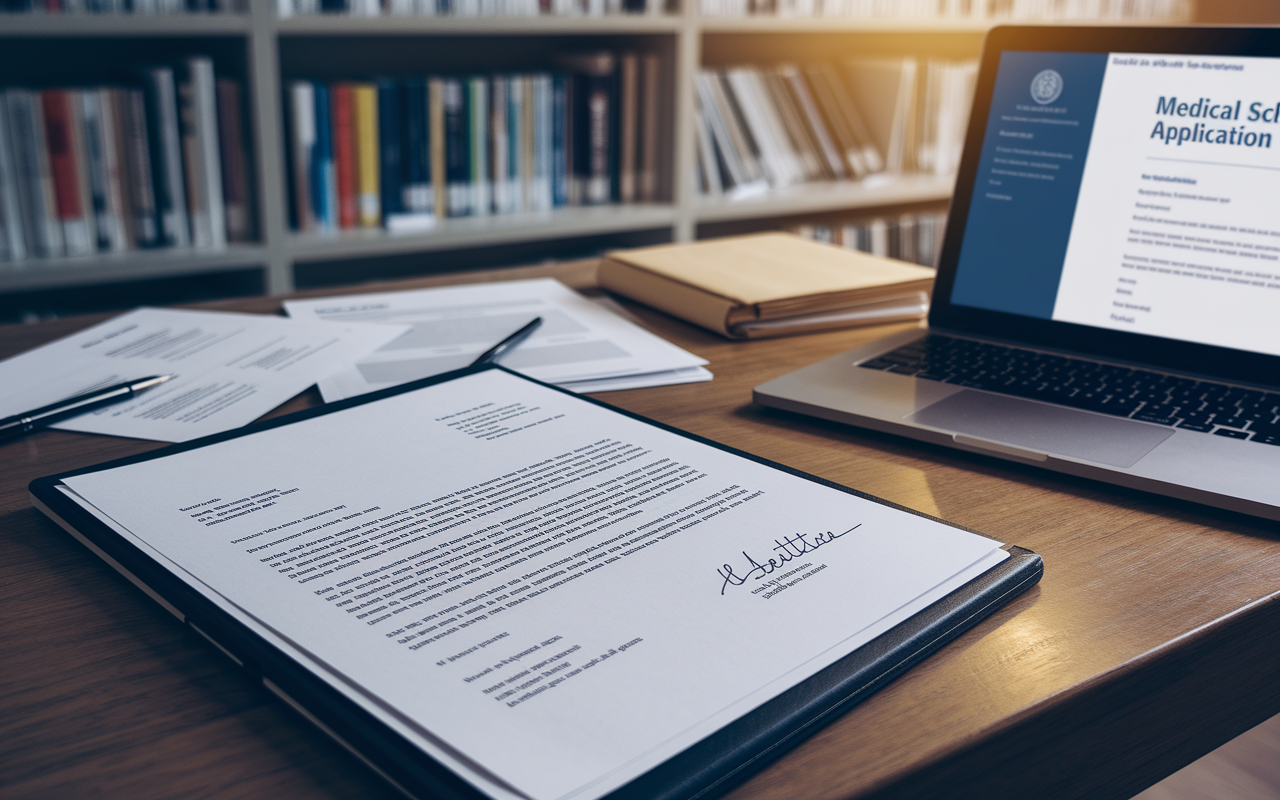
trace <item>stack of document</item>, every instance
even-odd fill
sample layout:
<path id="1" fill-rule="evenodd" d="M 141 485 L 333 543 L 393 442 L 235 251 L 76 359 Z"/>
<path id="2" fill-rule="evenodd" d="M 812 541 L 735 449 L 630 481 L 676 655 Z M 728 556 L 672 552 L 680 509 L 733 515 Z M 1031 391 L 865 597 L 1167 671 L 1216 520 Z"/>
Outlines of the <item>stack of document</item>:
<path id="1" fill-rule="evenodd" d="M 151 376 L 174 375 L 173 379 L 133 398 L 53 425 L 60 429 L 179 443 L 231 430 L 251 422 L 328 375 L 403 334 L 407 327 L 351 324 L 336 325 L 261 315 L 202 311 L 143 308 L 0 362 L 0 419 L 98 389 Z"/>
<path id="2" fill-rule="evenodd" d="M 544 319 L 541 328 L 502 359 L 501 364 L 529 376 L 580 393 L 597 392 L 711 380 L 712 374 L 702 366 L 707 361 L 675 346 L 550 278 L 285 302 L 290 317 L 347 324 L 370 323 L 409 325 L 412 329 L 343 370 L 317 383 L 327 403 L 467 366 L 477 356 L 536 317 Z"/>

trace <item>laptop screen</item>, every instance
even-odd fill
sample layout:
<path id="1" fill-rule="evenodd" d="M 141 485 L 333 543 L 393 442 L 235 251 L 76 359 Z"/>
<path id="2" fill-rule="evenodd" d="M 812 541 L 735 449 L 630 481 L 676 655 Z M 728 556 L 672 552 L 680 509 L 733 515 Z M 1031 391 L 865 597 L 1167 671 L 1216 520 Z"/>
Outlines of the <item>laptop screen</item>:
<path id="1" fill-rule="evenodd" d="M 1026 318 L 1272 356 L 1280 355 L 1280 68 L 1280 58 L 1240 55 L 1017 49 L 1015 42 L 987 58 L 986 103 L 984 125 L 971 125 L 970 135 L 982 130 L 980 148 L 966 154 L 967 169 L 956 189 L 967 192 L 962 237 L 949 230 L 953 273 L 948 276 L 950 305 Z"/>

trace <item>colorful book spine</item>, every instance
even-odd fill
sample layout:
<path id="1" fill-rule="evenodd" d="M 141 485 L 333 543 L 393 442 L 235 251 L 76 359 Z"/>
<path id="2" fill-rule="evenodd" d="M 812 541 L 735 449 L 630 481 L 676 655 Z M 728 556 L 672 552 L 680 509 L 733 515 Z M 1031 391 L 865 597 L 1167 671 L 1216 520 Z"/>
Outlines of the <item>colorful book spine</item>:
<path id="1" fill-rule="evenodd" d="M 538 199 L 535 185 L 537 169 L 536 161 L 537 153 L 535 134 L 535 123 L 537 115 L 536 102 L 536 80 L 534 75 L 522 76 L 523 92 L 521 108 L 519 150 L 520 179 L 523 197 L 522 203 L 524 211 L 535 211 L 539 209 Z"/>
<path id="2" fill-rule="evenodd" d="M 569 129 L 569 78 L 562 74 L 556 74 L 551 77 L 552 84 L 551 93 L 551 185 L 552 205 L 557 208 L 567 205 L 569 201 L 569 148 L 570 144 Z"/>
<path id="3" fill-rule="evenodd" d="M 459 79 L 445 79 L 443 105 L 447 192 L 447 217 L 467 216 L 472 213 L 471 164 L 467 93 L 464 89 L 463 81 Z"/>
<path id="4" fill-rule="evenodd" d="M 490 144 L 491 148 L 490 164 L 493 180 L 493 200 L 495 213 L 508 213 L 512 210 L 511 183 L 509 179 L 509 134 L 507 120 L 509 105 L 508 93 L 510 80 L 505 76 L 500 75 L 492 77 L 491 84 Z"/>
<path id="5" fill-rule="evenodd" d="M 211 230 L 209 214 L 205 204 L 204 175 L 200 161 L 197 124 L 195 118 L 194 86 L 188 75 L 175 75 L 180 142 L 182 150 L 183 182 L 192 244 L 200 249 L 211 245 Z"/>
<path id="6" fill-rule="evenodd" d="M 558 61 L 573 74 L 572 105 L 573 109 L 572 158 L 575 187 L 571 189 L 572 199 L 588 204 L 603 204 L 615 199 L 616 182 L 615 177 L 618 161 L 615 151 L 615 141 L 618 135 L 616 117 L 616 59 L 611 52 L 565 55 Z"/>
<path id="7" fill-rule="evenodd" d="M 172 65 L 137 70 L 134 87 L 52 88 L 37 92 L 17 88 L 0 91 L 0 258 L 77 256 L 160 246 L 225 247 L 231 223 L 223 162 L 229 146 L 239 151 L 243 162 L 244 136 L 237 107 L 230 126 L 222 125 L 220 87 L 211 58 L 195 56 Z M 249 196 L 248 179 L 241 177 L 240 197 Z M 226 88 L 238 97 L 235 82 L 226 81 Z M 240 216 L 241 228 L 247 228 L 247 212 Z"/>
<path id="8" fill-rule="evenodd" d="M 8 104 L 0 93 L 0 212 L 3 216 L 5 247 L 4 257 L 9 260 L 18 261 L 26 258 L 28 254 L 28 235 L 25 229 L 22 208 L 18 192 L 18 173 L 11 141 Z"/>
<path id="9" fill-rule="evenodd" d="M 626 53 L 619 58 L 620 76 L 620 102 L 618 188 L 618 199 L 624 203 L 633 202 L 637 195 L 637 164 L 638 158 L 637 123 L 639 112 L 639 57 L 633 53 Z"/>
<path id="10" fill-rule="evenodd" d="M 655 54 L 645 54 L 642 63 L 640 129 L 640 151 L 638 171 L 638 185 L 639 201 L 652 204 L 657 201 L 660 166 L 657 159 L 660 149 L 659 100 L 661 93 L 661 67 L 659 57 Z"/>
<path id="11" fill-rule="evenodd" d="M 384 79 L 377 82 L 378 149 L 380 201 L 380 212 L 384 222 L 389 216 L 403 213 L 402 176 L 402 153 L 399 92 L 395 80 Z"/>
<path id="12" fill-rule="evenodd" d="M 352 89 L 355 129 L 357 188 L 359 223 L 362 227 L 378 227 L 381 222 L 380 193 L 380 170 L 378 150 L 379 141 L 378 120 L 378 99 L 376 86 L 369 84 L 355 84 Z"/>
<path id="13" fill-rule="evenodd" d="M 432 185 L 430 123 L 428 85 L 426 79 L 409 79 L 402 82 L 400 88 L 401 96 L 404 151 L 402 155 L 403 166 L 402 201 L 406 212 L 412 214 L 434 214 L 435 199 Z"/>
<path id="14" fill-rule="evenodd" d="M 295 81 L 289 86 L 291 117 L 292 158 L 291 165 L 295 216 L 295 228 L 300 231 L 312 231 L 318 226 L 313 202 L 310 167 L 312 152 L 316 141 L 314 87 L 309 81 Z"/>
<path id="15" fill-rule="evenodd" d="M 132 250 L 138 246 L 129 221 L 132 207 L 127 162 L 127 139 L 125 134 L 124 109 L 126 98 L 124 90 L 115 88 L 101 88 L 98 92 L 101 117 L 105 168 L 108 191 L 108 204 L 117 227 L 116 234 L 117 240 L 113 250 Z"/>
<path id="16" fill-rule="evenodd" d="M 71 124 L 70 128 L 72 152 L 75 165 L 77 194 L 87 236 L 87 253 L 96 252 L 98 240 L 90 180 L 90 168 L 84 109 L 81 99 L 82 91 L 73 89 L 66 92 L 71 115 Z"/>
<path id="17" fill-rule="evenodd" d="M 490 126 L 488 121 L 490 110 L 489 81 L 483 77 L 474 77 L 467 80 L 470 146 L 469 148 L 471 167 L 470 181 L 472 189 L 472 213 L 476 215 L 488 215 L 492 209 L 492 187 L 489 158 L 490 150 Z"/>
<path id="18" fill-rule="evenodd" d="M 338 226 L 343 229 L 354 228 L 359 224 L 359 206 L 357 194 L 357 161 L 353 86 L 345 83 L 333 84 L 332 103 L 332 131 L 338 210 Z"/>
<path id="19" fill-rule="evenodd" d="M 227 79 L 217 79 L 217 93 L 219 136 L 227 238 L 232 242 L 248 242 L 252 235 L 252 192 L 248 175 L 248 164 L 244 140 L 239 85 L 234 81 Z"/>
<path id="20" fill-rule="evenodd" d="M 144 73 L 149 137 L 157 207 L 159 214 L 162 243 L 171 246 L 189 246 L 191 241 L 183 175 L 182 148 L 178 116 L 176 89 L 173 68 L 160 67 L 148 70 Z"/>
<path id="21" fill-rule="evenodd" d="M 175 72 L 171 67 L 152 70 L 152 92 L 146 96 L 155 107 L 149 113 L 153 134 L 153 147 L 158 145 L 160 149 L 158 157 L 153 157 L 153 161 L 159 168 L 153 173 L 162 189 L 157 195 L 162 231 L 166 245 L 182 247 L 190 246 L 192 242 L 189 211 L 184 183 L 183 149 Z"/>
<path id="22" fill-rule="evenodd" d="M 540 211 L 549 211 L 553 206 L 552 183 L 553 153 L 553 115 L 552 83 L 550 75 L 539 74 L 531 78 L 534 89 L 533 116 L 531 135 L 533 142 L 533 209 Z"/>
<path id="23" fill-rule="evenodd" d="M 199 177 L 199 185 L 207 218 L 207 247 L 222 248 L 227 244 L 227 234 L 218 124 L 215 74 L 212 60 L 206 57 L 195 57 L 186 60 L 187 71 L 192 88 L 193 116 L 195 139 L 195 155 Z"/>
<path id="24" fill-rule="evenodd" d="M 307 208 L 319 225 L 382 227 L 401 232 L 425 230 L 437 218 L 548 211 L 565 206 L 656 200 L 662 139 L 661 102 L 657 55 L 636 54 L 620 59 L 608 52 L 558 62 L 566 71 L 466 76 L 401 78 L 368 84 L 336 83 L 330 86 L 301 81 L 291 86 L 290 104 L 290 137 L 292 178 L 306 183 L 295 190 L 309 199 L 298 207 L 300 225 L 307 225 Z M 324 188 L 331 162 L 333 201 Z M 314 126 L 292 121 L 314 117 Z M 336 207 L 336 218 L 328 224 L 329 209 Z"/>
<path id="25" fill-rule="evenodd" d="M 38 93 L 14 90 L 13 99 L 19 101 L 17 105 L 10 106 L 22 145 L 19 168 L 28 187 L 32 210 L 36 220 L 38 251 L 42 256 L 51 257 L 64 255 L 63 244 L 63 229 L 58 218 L 58 203 L 54 196 L 54 176 L 49 164 L 49 149 L 45 142 L 45 116 Z"/>
<path id="26" fill-rule="evenodd" d="M 508 213 L 516 213 L 525 210 L 525 150 L 525 102 L 527 79 L 519 75 L 513 75 L 508 80 L 508 103 L 506 115 L 507 131 L 507 179 L 509 195 Z"/>
<path id="27" fill-rule="evenodd" d="M 48 161 L 53 181 L 56 219 L 60 222 L 66 255 L 87 255 L 92 248 L 78 184 L 78 166 L 72 143 L 72 130 L 73 124 L 69 92 L 64 90 L 47 90 L 41 93 L 41 104 L 44 117 L 45 143 L 48 154 Z"/>
<path id="28" fill-rule="evenodd" d="M 141 90 L 126 90 L 123 105 L 125 122 L 128 183 L 131 206 L 129 218 L 134 237 L 139 247 L 151 247 L 163 244 L 151 159 L 154 149 L 151 144 L 144 95 Z"/>
<path id="29" fill-rule="evenodd" d="M 432 78 L 428 80 L 429 92 L 429 132 L 431 173 L 433 185 L 435 213 L 438 218 L 448 216 L 448 202 L 446 168 L 444 95 L 445 81 L 440 78 Z"/>
<path id="30" fill-rule="evenodd" d="M 582 185 L 578 178 L 576 170 L 576 156 L 580 134 L 578 130 L 576 121 L 579 108 L 577 82 L 573 75 L 563 75 L 565 108 L 563 123 L 564 127 L 565 185 L 566 205 L 573 206 L 581 205 Z"/>
<path id="31" fill-rule="evenodd" d="M 310 161 L 310 178 L 313 211 L 318 227 L 323 230 L 334 230 L 338 225 L 337 196 L 331 118 L 331 92 L 328 85 L 316 81 L 313 85 L 314 97 L 314 127 L 316 134 Z"/>
<path id="32" fill-rule="evenodd" d="M 110 113 L 100 92 L 93 90 L 78 92 L 80 104 L 90 203 L 94 219 L 95 247 L 101 251 L 124 250 L 125 244 L 118 200 L 111 187 L 113 177 L 119 178 L 113 163 L 115 154 L 108 124 Z"/>
<path id="33" fill-rule="evenodd" d="M 586 142 L 587 150 L 585 203 L 600 204 L 609 202 L 612 196 L 612 183 L 610 171 L 610 119 L 611 103 L 607 79 L 597 76 L 588 76 L 584 93 L 586 97 Z"/>

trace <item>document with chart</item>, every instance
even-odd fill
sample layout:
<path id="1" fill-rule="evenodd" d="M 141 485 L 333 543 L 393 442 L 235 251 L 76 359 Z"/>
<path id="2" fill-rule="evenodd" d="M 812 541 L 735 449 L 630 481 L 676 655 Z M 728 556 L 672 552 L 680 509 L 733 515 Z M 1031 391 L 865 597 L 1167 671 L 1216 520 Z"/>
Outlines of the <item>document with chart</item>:
<path id="1" fill-rule="evenodd" d="M 723 448 L 500 369 L 487 369 L 292 421 L 130 464 L 65 477 L 52 494 L 88 513 L 262 640 L 268 641 L 488 797 L 597 798 L 624 786 L 983 576 L 995 574 L 1014 558 L 999 542 Z M 877 676 L 899 664 L 874 664 Z"/>
<path id="2" fill-rule="evenodd" d="M 544 320 L 536 332 L 502 360 L 504 366 L 579 393 L 704 381 L 712 379 L 703 359 L 657 336 L 608 307 L 578 294 L 554 279 L 544 278 L 285 302 L 285 308 L 293 318 L 342 323 L 380 323 L 412 326 L 409 332 L 318 384 L 327 403 L 468 366 L 475 357 L 537 316 Z"/>

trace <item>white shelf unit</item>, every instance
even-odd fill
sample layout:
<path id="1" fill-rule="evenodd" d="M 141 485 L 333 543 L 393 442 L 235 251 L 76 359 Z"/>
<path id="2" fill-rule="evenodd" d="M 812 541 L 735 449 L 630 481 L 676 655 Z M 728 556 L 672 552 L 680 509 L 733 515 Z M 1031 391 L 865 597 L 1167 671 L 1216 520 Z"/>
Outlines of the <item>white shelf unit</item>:
<path id="1" fill-rule="evenodd" d="M 945 53 L 975 57 L 990 21 L 910 19 L 807 19 L 699 17 L 696 0 L 685 0 L 680 14 L 585 17 L 361 17 L 338 15 L 277 16 L 275 0 L 250 0 L 248 14 L 102 15 L 0 15 L 0 51 L 10 42 L 45 43 L 74 59 L 80 41 L 175 41 L 198 51 L 204 42 L 233 40 L 232 49 L 243 54 L 259 243 L 220 251 L 164 250 L 0 264 L 0 294 L 255 268 L 262 271 L 264 291 L 275 294 L 293 290 L 299 265 L 556 240 L 650 232 L 662 240 L 691 241 L 702 224 L 769 221 L 812 214 L 947 202 L 953 186 L 950 177 L 910 176 L 867 183 L 806 184 L 739 201 L 704 198 L 695 187 L 693 74 L 702 66 L 833 57 L 845 52 Z M 351 49 L 378 57 L 382 51 L 417 47 L 424 52 L 449 47 L 448 39 L 457 39 L 450 52 L 477 45 L 466 70 L 485 64 L 486 51 L 547 51 L 574 42 L 608 49 L 644 42 L 663 52 L 671 82 L 670 201 L 662 204 L 566 208 L 544 214 L 443 219 L 431 230 L 404 236 L 377 230 L 343 231 L 332 235 L 298 234 L 288 228 L 282 85 L 304 73 L 307 64 L 325 64 L 332 54 L 343 68 L 355 67 L 342 59 Z M 97 81 L 95 65 L 86 63 L 81 82 Z"/>

